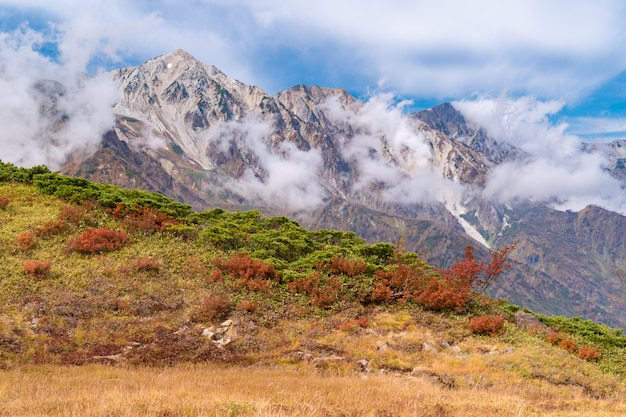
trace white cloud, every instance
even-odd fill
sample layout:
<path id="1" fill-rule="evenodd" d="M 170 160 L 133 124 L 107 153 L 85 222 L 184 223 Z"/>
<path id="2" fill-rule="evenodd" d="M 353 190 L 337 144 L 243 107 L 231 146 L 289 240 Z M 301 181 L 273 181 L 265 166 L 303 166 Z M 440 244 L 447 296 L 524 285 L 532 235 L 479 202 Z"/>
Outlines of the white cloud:
<path id="1" fill-rule="evenodd" d="M 392 87 L 404 94 L 439 96 L 462 96 L 473 91 L 492 91 L 513 90 L 540 96 L 576 97 L 623 69 L 626 64 L 626 59 L 620 51 L 626 37 L 619 22 L 624 13 L 623 3 L 616 1 L 602 1 L 598 2 L 521 0 L 504 2 L 493 0 L 474 2 L 447 0 L 437 2 L 413 1 L 393 1 L 385 2 L 350 0 L 346 1 L 322 0 L 314 2 L 264 1 L 237 1 L 237 3 L 252 10 L 258 22 L 267 30 L 288 27 L 296 40 L 302 39 L 302 44 L 331 40 L 344 56 L 343 61 L 347 65 L 358 63 L 375 78 L 386 77 Z M 350 68 L 357 73 L 360 68 Z"/>
<path id="2" fill-rule="evenodd" d="M 338 124 L 349 123 L 356 133 L 353 137 L 343 139 L 341 151 L 345 160 L 356 168 L 357 180 L 352 191 L 368 193 L 372 185 L 384 185 L 383 196 L 387 201 L 395 201 L 408 204 L 441 201 L 448 195 L 457 195 L 460 188 L 457 184 L 444 178 L 434 169 L 430 146 L 422 135 L 416 131 L 403 111 L 403 107 L 409 104 L 405 102 L 394 104 L 392 94 L 379 94 L 373 96 L 362 106 L 352 113 L 342 108 L 337 100 L 331 98 L 321 106 L 328 118 Z"/>
<path id="3" fill-rule="evenodd" d="M 0 160 L 26 166 L 44 164 L 57 170 L 70 152 L 89 149 L 100 141 L 102 133 L 113 126 L 114 120 L 111 106 L 117 99 L 116 87 L 109 79 L 101 76 L 89 77 L 76 72 L 75 68 L 55 63 L 35 52 L 37 45 L 48 40 L 42 35 L 21 27 L 13 33 L 0 33 L 0 123 L 3 127 L 0 131 Z"/>
<path id="4" fill-rule="evenodd" d="M 249 168 L 242 177 L 237 180 L 229 181 L 226 186 L 241 194 L 251 201 L 257 198 L 271 206 L 283 205 L 290 209 L 298 211 L 311 211 L 319 206 L 322 202 L 325 192 L 319 182 L 319 175 L 323 162 L 321 153 L 315 149 L 304 151 L 297 149 L 292 143 L 284 141 L 277 144 L 273 149 L 271 145 L 271 139 L 274 129 L 272 122 L 262 120 L 255 116 L 247 116 L 243 120 L 223 122 L 217 128 L 221 133 L 223 140 L 218 146 L 223 149 L 225 138 L 235 141 L 240 141 L 240 151 L 252 153 L 244 158 L 254 159 L 261 172 L 253 172 L 253 168 Z"/>
<path id="5" fill-rule="evenodd" d="M 95 48 L 112 59 L 133 56 L 143 60 L 181 47 L 203 61 L 217 66 L 231 76 L 273 90 L 286 88 L 280 68 L 299 58 L 305 61 L 298 68 L 315 65 L 317 71 L 330 71 L 316 78 L 363 91 L 365 86 L 353 82 L 374 84 L 379 78 L 387 78 L 389 87 L 405 96 L 462 97 L 474 91 L 508 92 L 575 100 L 626 68 L 626 56 L 622 52 L 626 34 L 621 28 L 626 8 L 621 0 L 559 0 L 548 2 L 538 0 L 482 1 L 445 0 L 434 2 L 406 0 L 377 1 L 371 0 L 313 0 L 295 2 L 284 0 L 193 0 L 181 2 L 171 0 L 87 2 L 82 1 L 0 0 L 0 5 L 45 10 L 57 17 L 57 23 L 66 36 L 64 54 L 79 65 L 89 58 L 80 52 Z"/>
<path id="6" fill-rule="evenodd" d="M 504 201 L 523 199 L 550 203 L 556 208 L 578 211 L 591 203 L 621 213 L 626 213 L 626 197 L 619 181 L 611 176 L 606 170 L 609 162 L 606 156 L 598 152 L 585 152 L 580 138 L 565 133 L 566 125 L 551 126 L 547 116 L 559 110 L 561 104 L 557 102 L 545 102 L 526 97 L 514 100 L 502 97 L 498 99 L 483 99 L 475 101 L 454 102 L 454 106 L 471 122 L 479 124 L 486 128 L 488 134 L 497 140 L 507 142 L 524 150 L 530 155 L 528 159 L 522 161 L 506 162 L 494 168 L 489 172 L 484 192 L 487 197 L 494 197 Z"/>

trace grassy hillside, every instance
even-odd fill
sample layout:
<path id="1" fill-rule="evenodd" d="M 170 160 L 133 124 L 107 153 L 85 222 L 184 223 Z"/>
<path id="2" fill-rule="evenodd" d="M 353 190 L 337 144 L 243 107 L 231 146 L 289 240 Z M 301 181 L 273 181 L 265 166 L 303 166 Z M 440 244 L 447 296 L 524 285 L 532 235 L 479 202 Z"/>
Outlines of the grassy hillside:
<path id="1" fill-rule="evenodd" d="M 199 213 L 157 194 L 126 190 L 50 173 L 43 166 L 25 170 L 4 163 L 0 167 L 0 365 L 4 381 L 20 380 L 15 371 L 46 379 L 49 372 L 28 371 L 30 365 L 83 365 L 98 378 L 107 373 L 100 365 L 122 366 L 130 372 L 137 366 L 167 366 L 187 364 L 223 364 L 250 369 L 278 367 L 288 373 L 299 369 L 306 377 L 368 375 L 390 374 L 415 379 L 438 390 L 456 390 L 469 396 L 472 391 L 511 396 L 518 386 L 526 387 L 521 397 L 541 392 L 586 399 L 598 409 L 625 411 L 619 399 L 624 393 L 626 337 L 616 330 L 583 320 L 540 316 L 551 328 L 525 330 L 513 324 L 512 316 L 518 308 L 483 296 L 478 289 L 506 267 L 506 251 L 494 252 L 493 263 L 486 265 L 472 258 L 470 250 L 450 268 L 442 271 L 392 243 L 368 244 L 353 234 L 328 230 L 310 232 L 284 217 L 264 218 L 257 212 L 228 212 L 218 209 Z M 264 405 L 251 398 L 238 412 L 162 414 L 110 414 L 121 415 L 335 415 L 341 407 L 277 414 L 259 414 Z M 16 416 L 24 405 L 0 385 L 0 402 L 13 404 Z M 80 415 L 104 415 L 105 411 L 95 408 Z M 218 407 L 236 407 L 231 399 Z"/>

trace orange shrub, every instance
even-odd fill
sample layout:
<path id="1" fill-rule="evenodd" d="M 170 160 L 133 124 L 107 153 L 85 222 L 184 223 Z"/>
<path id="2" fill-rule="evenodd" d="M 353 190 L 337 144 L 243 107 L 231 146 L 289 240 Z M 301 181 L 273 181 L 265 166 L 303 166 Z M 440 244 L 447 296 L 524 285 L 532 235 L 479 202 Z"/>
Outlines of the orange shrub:
<path id="1" fill-rule="evenodd" d="M 481 316 L 479 317 L 475 317 L 470 320 L 469 327 L 472 333 L 482 335 L 494 336 L 499 335 L 504 333 L 504 324 L 505 322 L 503 318 L 498 316 Z"/>
<path id="2" fill-rule="evenodd" d="M 92 203 L 85 202 L 83 205 L 68 205 L 61 208 L 57 217 L 60 220 L 66 221 L 68 223 L 77 226 L 82 222 L 89 219 L 88 211 L 92 208 Z"/>
<path id="3" fill-rule="evenodd" d="M 123 247 L 130 239 L 128 235 L 123 232 L 118 232 L 110 229 L 102 228 L 97 229 L 87 228 L 82 234 L 72 239 L 68 243 L 69 249 L 81 253 L 98 253 L 106 251 L 112 251 Z"/>
<path id="4" fill-rule="evenodd" d="M 0 209 L 6 209 L 6 207 L 10 204 L 11 200 L 10 198 L 4 196 L 0 196 Z"/>
<path id="5" fill-rule="evenodd" d="M 31 232 L 21 232 L 16 238 L 16 243 L 20 250 L 27 250 L 31 248 L 34 244 L 35 234 Z"/>
<path id="6" fill-rule="evenodd" d="M 546 339 L 550 344 L 554 345 L 558 345 L 561 340 L 562 340 L 563 336 L 561 333 L 555 332 L 554 331 L 548 334 L 547 333 Z"/>
<path id="7" fill-rule="evenodd" d="M 267 264 L 260 260 L 252 259 L 249 254 L 238 254 L 226 259 L 222 258 L 216 258 L 214 262 L 216 266 L 222 270 L 225 273 L 230 275 L 234 278 L 238 278 L 243 280 L 258 279 L 275 280 L 279 282 L 281 278 L 280 275 L 272 264 Z"/>
<path id="8" fill-rule="evenodd" d="M 592 348 L 588 346 L 582 344 L 579 348 L 577 356 L 578 358 L 589 361 L 594 360 L 596 360 L 600 357 L 601 353 L 600 347 L 596 346 Z"/>
<path id="9" fill-rule="evenodd" d="M 432 278 L 421 267 L 410 267 L 403 264 L 399 264 L 396 269 L 389 271 L 377 271 L 374 275 L 375 287 L 371 295 L 372 302 L 381 302 L 394 298 L 398 298 L 400 302 L 416 301 L 426 286 Z"/>
<path id="10" fill-rule="evenodd" d="M 352 331 L 358 328 L 366 328 L 369 324 L 365 317 L 359 317 L 361 318 L 350 320 L 345 320 L 336 326 L 337 329 L 343 331 Z"/>
<path id="11" fill-rule="evenodd" d="M 68 226 L 67 222 L 63 220 L 52 220 L 54 221 L 49 221 L 40 226 L 36 230 L 36 235 L 40 237 L 47 237 L 55 235 L 59 235 L 67 230 Z"/>
<path id="12" fill-rule="evenodd" d="M 362 260 L 359 259 L 355 260 L 351 260 L 344 257 L 336 257 L 325 263 L 320 263 L 316 265 L 316 269 L 323 270 L 335 275 L 346 275 L 350 277 L 355 277 L 365 272 L 367 267 L 366 263 Z"/>
<path id="13" fill-rule="evenodd" d="M 426 308 L 435 311 L 452 310 L 463 311 L 467 302 L 467 296 L 468 292 L 458 288 L 448 283 L 447 285 L 438 279 L 433 277 L 421 293 L 417 296 L 416 301 L 423 305 Z"/>
<path id="14" fill-rule="evenodd" d="M 139 258 L 135 259 L 131 262 L 131 266 L 137 271 L 154 272 L 158 272 L 163 266 L 163 262 L 157 259 L 150 257 Z"/>
<path id="15" fill-rule="evenodd" d="M 48 274 L 51 267 L 52 263 L 51 261 L 39 261 L 27 260 L 23 266 L 24 271 L 31 276 L 40 277 L 46 276 Z"/>
<path id="16" fill-rule="evenodd" d="M 576 341 L 570 338 L 565 338 L 559 342 L 558 346 L 563 349 L 567 351 L 571 354 L 572 354 L 576 351 L 577 345 Z"/>
<path id="17" fill-rule="evenodd" d="M 206 297 L 196 309 L 191 313 L 191 320 L 195 322 L 210 322 L 213 320 L 222 320 L 226 318 L 232 307 L 229 297 L 226 295 L 217 295 L 215 296 Z"/>
<path id="18" fill-rule="evenodd" d="M 157 210 L 157 209 L 145 206 L 136 206 L 133 210 L 132 208 L 118 203 L 111 213 L 115 218 L 121 220 L 127 229 L 134 232 L 148 232 L 146 233 L 162 232 L 172 225 L 178 225 L 183 222 L 171 218 L 166 214 Z"/>
<path id="19" fill-rule="evenodd" d="M 341 282 L 340 278 L 336 276 L 332 276 L 327 280 L 323 282 L 319 274 L 317 273 L 313 273 L 304 278 L 298 279 L 289 283 L 288 287 L 291 292 L 297 292 L 304 293 L 312 298 L 312 304 L 319 307 L 327 308 L 340 299 L 339 295 L 341 287 Z"/>
<path id="20" fill-rule="evenodd" d="M 375 284 L 375 286 L 371 293 L 370 298 L 371 302 L 376 303 L 382 303 L 391 300 L 393 297 L 393 293 L 389 287 L 383 283 L 381 282 Z"/>
<path id="21" fill-rule="evenodd" d="M 238 303 L 236 307 L 238 310 L 242 310 L 251 313 L 255 312 L 258 308 L 258 304 L 256 302 L 252 301 L 242 301 Z"/>

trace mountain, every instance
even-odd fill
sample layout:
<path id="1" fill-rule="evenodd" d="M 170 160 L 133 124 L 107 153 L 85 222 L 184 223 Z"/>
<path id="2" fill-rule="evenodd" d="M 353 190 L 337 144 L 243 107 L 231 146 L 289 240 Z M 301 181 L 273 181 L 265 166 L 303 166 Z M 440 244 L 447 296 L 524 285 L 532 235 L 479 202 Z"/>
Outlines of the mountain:
<path id="1" fill-rule="evenodd" d="M 615 326 L 626 327 L 626 310 L 621 283 L 612 273 L 626 262 L 625 221 L 622 215 L 592 206 L 578 212 L 559 211 L 545 204 L 524 200 L 506 204 L 486 198 L 481 192 L 492 169 L 510 161 L 520 161 L 529 156 L 521 149 L 489 135 L 484 127 L 469 122 L 451 103 L 407 116 L 380 97 L 364 103 L 343 90 L 300 85 L 274 95 L 228 77 L 216 68 L 202 63 L 180 49 L 136 66 L 113 71 L 109 75 L 118 83 L 121 100 L 115 105 L 116 123 L 93 155 L 72 155 L 61 171 L 66 174 L 127 187 L 157 191 L 199 209 L 218 207 L 241 210 L 256 209 L 266 214 L 290 216 L 309 228 L 351 230 L 371 242 L 404 240 L 406 248 L 422 255 L 427 261 L 446 268 L 462 255 L 465 245 L 475 246 L 479 257 L 487 259 L 489 248 L 515 244 L 513 269 L 493 290 L 493 294 L 545 314 L 580 315 Z M 626 179 L 620 141 L 601 150 L 612 155 L 613 166 L 607 167 L 615 178 Z M 587 152 L 598 151 L 600 146 L 589 146 Z"/>

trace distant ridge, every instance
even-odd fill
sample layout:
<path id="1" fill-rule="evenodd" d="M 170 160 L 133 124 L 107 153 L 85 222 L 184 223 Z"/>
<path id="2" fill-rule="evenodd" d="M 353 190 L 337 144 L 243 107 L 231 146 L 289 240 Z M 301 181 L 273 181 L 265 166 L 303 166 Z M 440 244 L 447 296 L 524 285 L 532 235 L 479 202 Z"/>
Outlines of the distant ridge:
<path id="1" fill-rule="evenodd" d="M 404 240 L 408 249 L 422 254 L 428 260 L 444 267 L 460 257 L 466 244 L 476 246 L 478 256 L 487 256 L 486 244 L 493 248 L 515 243 L 516 266 L 493 294 L 543 313 L 579 316 L 626 328 L 624 289 L 613 273 L 626 263 L 626 223 L 622 215 L 593 206 L 576 213 L 555 210 L 543 203 L 521 200 L 507 205 L 478 194 L 492 169 L 505 162 L 520 160 L 528 156 L 521 150 L 488 135 L 484 128 L 468 122 L 452 104 L 445 103 L 428 110 L 406 116 L 379 98 L 364 103 L 343 90 L 299 85 L 274 95 L 230 78 L 215 67 L 203 64 L 184 51 L 177 50 L 137 66 L 112 71 L 110 75 L 118 84 L 122 99 L 115 107 L 116 125 L 91 157 L 76 155 L 62 168 L 65 173 L 124 186 L 158 191 L 197 208 L 257 209 L 265 213 L 291 216 L 307 227 L 352 230 L 372 242 Z M 588 147 L 588 152 L 605 151 L 614 165 L 607 167 L 616 178 L 626 179 L 620 145 Z"/>

